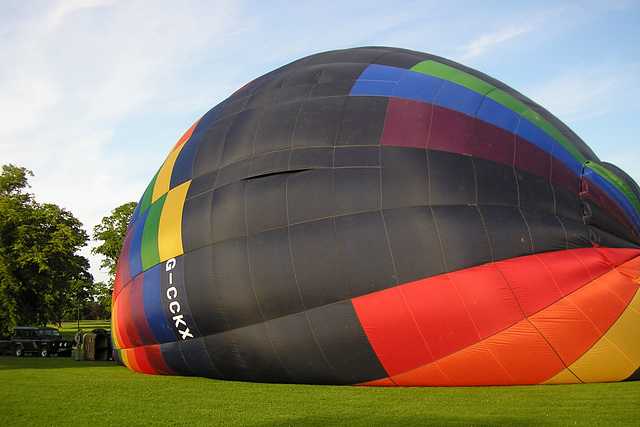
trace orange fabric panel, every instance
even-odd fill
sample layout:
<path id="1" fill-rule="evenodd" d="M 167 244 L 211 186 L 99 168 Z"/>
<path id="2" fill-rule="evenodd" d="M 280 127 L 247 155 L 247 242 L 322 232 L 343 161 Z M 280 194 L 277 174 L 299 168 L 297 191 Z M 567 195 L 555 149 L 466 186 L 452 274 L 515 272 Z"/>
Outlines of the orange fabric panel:
<path id="1" fill-rule="evenodd" d="M 530 321 L 538 330 L 555 350 L 566 365 L 571 364 L 593 345 L 602 335 L 581 309 L 569 300 L 565 298 L 529 318 Z"/>
<path id="2" fill-rule="evenodd" d="M 484 341 L 486 346 L 500 364 L 507 372 L 512 380 L 512 384 L 537 384 L 555 375 L 566 367 L 548 343 L 529 321 L 524 321 Z"/>
<path id="3" fill-rule="evenodd" d="M 358 384 L 355 385 L 366 386 L 376 386 L 389 387 L 393 387 L 397 385 L 389 378 L 384 378 L 379 380 Z"/>
<path id="4" fill-rule="evenodd" d="M 450 386 L 454 385 L 450 379 L 446 377 L 436 361 L 408 372 L 403 373 L 393 377 L 392 380 L 399 386 Z"/>

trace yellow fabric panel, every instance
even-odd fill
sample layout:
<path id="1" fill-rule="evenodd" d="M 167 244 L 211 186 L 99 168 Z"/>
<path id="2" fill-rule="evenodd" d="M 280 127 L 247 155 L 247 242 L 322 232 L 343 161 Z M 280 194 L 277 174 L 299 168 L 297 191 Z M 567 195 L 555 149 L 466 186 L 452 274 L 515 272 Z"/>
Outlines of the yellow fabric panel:
<path id="1" fill-rule="evenodd" d="M 640 312 L 629 306 L 612 327 L 605 335 L 630 361 L 636 368 L 640 366 Z M 631 304 L 638 306 L 640 299 L 640 294 L 636 294 Z"/>
<path id="2" fill-rule="evenodd" d="M 564 369 L 559 373 L 551 378 L 541 383 L 542 384 L 576 384 L 582 382 L 568 369 Z"/>
<path id="3" fill-rule="evenodd" d="M 181 232 L 183 208 L 190 181 L 188 181 L 170 190 L 167 195 L 160 219 L 158 233 L 158 248 L 160 261 L 163 262 L 169 259 L 183 254 L 182 237 Z"/>
<path id="4" fill-rule="evenodd" d="M 182 144 L 170 153 L 163 164 L 159 171 L 156 179 L 152 197 L 152 203 L 159 199 L 163 195 L 169 191 L 171 177 L 174 165 L 177 158 L 181 150 L 185 146 Z"/>
<path id="5" fill-rule="evenodd" d="M 114 348 L 119 349 L 123 347 L 122 342 L 120 338 L 120 331 L 117 325 L 118 325 L 117 321 L 119 316 L 119 310 L 116 308 L 117 296 L 116 299 L 112 300 L 111 321 L 111 334 L 114 344 Z"/>
<path id="6" fill-rule="evenodd" d="M 586 383 L 607 382 L 614 382 L 623 380 L 630 376 L 638 368 L 605 336 L 597 342 L 591 349 L 569 367 L 574 374 L 581 380 Z"/>

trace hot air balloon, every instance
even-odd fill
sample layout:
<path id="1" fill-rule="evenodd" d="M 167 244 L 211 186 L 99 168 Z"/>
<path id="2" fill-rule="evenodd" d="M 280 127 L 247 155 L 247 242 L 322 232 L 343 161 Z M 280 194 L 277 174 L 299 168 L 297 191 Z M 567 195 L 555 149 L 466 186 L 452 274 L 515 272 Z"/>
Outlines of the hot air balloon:
<path id="1" fill-rule="evenodd" d="M 255 382 L 399 386 L 459 386 L 605 382 L 640 379 L 640 187 L 621 170 L 599 160 L 589 147 L 556 117 L 507 85 L 478 71 L 437 56 L 395 48 L 365 47 L 320 53 L 290 63 L 252 81 L 202 116 L 175 145 L 140 199 L 122 248 L 113 292 L 112 335 L 116 358 L 132 370 L 151 374 L 186 375 Z"/>

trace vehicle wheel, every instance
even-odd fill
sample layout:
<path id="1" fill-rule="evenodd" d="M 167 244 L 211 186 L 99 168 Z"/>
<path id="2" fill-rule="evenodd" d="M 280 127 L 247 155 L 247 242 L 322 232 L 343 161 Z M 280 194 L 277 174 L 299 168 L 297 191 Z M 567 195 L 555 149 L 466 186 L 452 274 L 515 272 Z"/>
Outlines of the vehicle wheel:
<path id="1" fill-rule="evenodd" d="M 17 357 L 22 357 L 24 354 L 22 347 L 19 345 L 17 345 L 14 350 L 14 355 Z"/>
<path id="2" fill-rule="evenodd" d="M 50 354 L 49 351 L 48 347 L 44 346 L 40 348 L 40 356 L 43 357 L 49 357 Z"/>

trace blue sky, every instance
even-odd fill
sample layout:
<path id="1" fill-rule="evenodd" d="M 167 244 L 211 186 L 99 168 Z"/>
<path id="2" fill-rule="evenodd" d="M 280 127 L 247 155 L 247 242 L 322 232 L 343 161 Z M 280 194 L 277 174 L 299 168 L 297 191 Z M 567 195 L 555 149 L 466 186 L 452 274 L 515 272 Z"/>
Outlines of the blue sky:
<path id="1" fill-rule="evenodd" d="M 429 0 L 396 2 L 368 0 L 283 1 L 197 0 L 107 0 L 25 1 L 0 0 L 0 163 L 27 167 L 36 175 L 29 180 L 38 201 L 54 203 L 71 211 L 89 231 L 117 205 L 138 199 L 173 145 L 200 116 L 252 79 L 300 57 L 327 50 L 370 45 L 396 46 L 439 55 L 462 63 L 497 78 L 544 106 L 568 125 L 604 160 L 615 164 L 640 181 L 640 2 L 629 0 L 538 1 L 534 2 Z M 106 278 L 98 268 L 100 262 L 85 251 L 97 281 Z"/>

